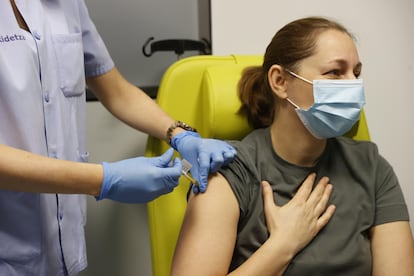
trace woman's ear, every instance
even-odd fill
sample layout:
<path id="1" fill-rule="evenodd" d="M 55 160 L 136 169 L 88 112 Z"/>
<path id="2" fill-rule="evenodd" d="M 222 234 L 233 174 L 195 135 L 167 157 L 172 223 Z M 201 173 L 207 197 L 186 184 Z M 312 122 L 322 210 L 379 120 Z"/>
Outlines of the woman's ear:
<path id="1" fill-rule="evenodd" d="M 287 98 L 287 86 L 286 73 L 282 66 L 275 64 L 273 65 L 272 65 L 268 71 L 268 80 L 270 87 L 277 97 L 283 99 Z"/>

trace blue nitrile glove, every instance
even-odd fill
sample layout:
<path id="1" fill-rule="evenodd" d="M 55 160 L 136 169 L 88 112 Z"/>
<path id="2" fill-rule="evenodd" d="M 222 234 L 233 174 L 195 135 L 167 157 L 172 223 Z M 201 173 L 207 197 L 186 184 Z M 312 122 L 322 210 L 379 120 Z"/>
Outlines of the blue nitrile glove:
<path id="1" fill-rule="evenodd" d="M 191 173 L 193 177 L 199 182 L 199 187 L 193 185 L 193 191 L 196 195 L 199 192 L 205 192 L 207 187 L 207 181 L 209 172 L 213 173 L 218 171 L 220 167 L 227 164 L 233 160 L 237 153 L 233 147 L 222 140 L 201 138 L 197 132 L 187 131 L 183 131 L 173 136 L 171 140 L 171 146 L 179 152 L 181 156 L 192 164 Z"/>
<path id="2" fill-rule="evenodd" d="M 150 201 L 163 194 L 169 193 L 178 185 L 178 181 L 181 174 L 182 166 L 178 158 L 175 158 L 172 167 L 170 163 L 174 153 L 174 149 L 170 148 L 162 156 L 149 158 L 145 157 L 138 157 L 124 160 L 112 163 L 103 162 L 104 176 L 100 196 L 95 199 L 100 200 L 106 198 L 125 203 L 145 203 Z"/>

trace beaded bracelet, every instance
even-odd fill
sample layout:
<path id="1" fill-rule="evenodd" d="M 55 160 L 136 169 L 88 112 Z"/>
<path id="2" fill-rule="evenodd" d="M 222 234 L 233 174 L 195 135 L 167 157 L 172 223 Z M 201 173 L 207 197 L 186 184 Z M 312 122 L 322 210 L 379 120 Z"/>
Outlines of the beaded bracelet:
<path id="1" fill-rule="evenodd" d="M 176 121 L 169 127 L 166 133 L 166 139 L 169 145 L 171 145 L 172 135 L 173 131 L 178 127 L 188 131 L 196 132 L 198 131 L 194 128 L 185 123 L 180 121 Z"/>

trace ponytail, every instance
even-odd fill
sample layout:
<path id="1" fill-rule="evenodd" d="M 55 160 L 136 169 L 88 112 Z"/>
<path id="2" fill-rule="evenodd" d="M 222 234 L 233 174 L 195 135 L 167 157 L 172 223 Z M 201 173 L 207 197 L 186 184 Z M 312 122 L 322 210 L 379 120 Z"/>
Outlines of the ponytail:
<path id="1" fill-rule="evenodd" d="M 267 127 L 270 126 L 273 121 L 275 104 L 275 96 L 271 91 L 267 80 L 267 76 L 263 70 L 262 66 L 253 66 L 245 69 L 239 82 L 238 87 L 238 91 L 241 102 L 241 106 L 238 113 L 247 117 L 248 122 L 254 129 Z"/>

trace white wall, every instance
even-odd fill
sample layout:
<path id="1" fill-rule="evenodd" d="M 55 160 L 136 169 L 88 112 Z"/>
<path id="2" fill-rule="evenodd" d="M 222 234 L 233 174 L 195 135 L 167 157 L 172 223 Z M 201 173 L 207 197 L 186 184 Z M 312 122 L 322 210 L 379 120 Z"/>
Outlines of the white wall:
<path id="1" fill-rule="evenodd" d="M 393 166 L 399 178 L 409 208 L 412 229 L 414 229 L 414 187 L 413 183 L 414 153 L 413 147 L 414 137 L 414 116 L 413 112 L 414 94 L 414 0 L 363 0 L 332 1 L 320 0 L 305 1 L 297 0 L 284 1 L 266 0 L 245 1 L 235 0 L 211 0 L 212 32 L 212 46 L 213 54 L 225 55 L 234 53 L 245 54 L 261 54 L 277 30 L 285 24 L 296 18 L 313 15 L 329 16 L 344 24 L 358 39 L 359 54 L 363 64 L 363 70 L 362 77 L 365 83 L 367 102 L 365 109 L 372 140 L 378 144 L 381 153 Z"/>

